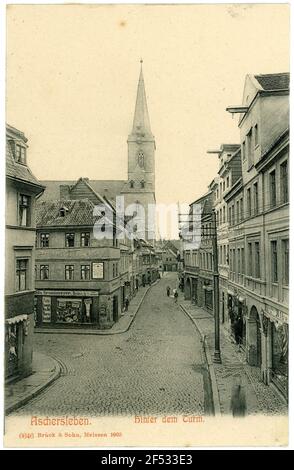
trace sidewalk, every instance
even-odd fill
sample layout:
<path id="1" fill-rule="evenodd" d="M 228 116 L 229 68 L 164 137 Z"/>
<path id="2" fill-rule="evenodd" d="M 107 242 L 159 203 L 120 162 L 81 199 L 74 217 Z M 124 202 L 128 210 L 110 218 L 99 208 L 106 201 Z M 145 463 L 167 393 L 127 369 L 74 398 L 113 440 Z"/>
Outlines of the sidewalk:
<path id="1" fill-rule="evenodd" d="M 35 333 L 52 334 L 64 334 L 68 333 L 72 334 L 101 335 L 110 335 L 123 333 L 127 331 L 130 327 L 147 293 L 151 287 L 155 285 L 159 281 L 157 280 L 152 284 L 145 287 L 140 287 L 135 297 L 130 300 L 128 311 L 123 313 L 119 319 L 111 328 L 103 330 L 90 328 L 74 328 L 36 327 L 35 329 Z"/>
<path id="2" fill-rule="evenodd" d="M 222 364 L 212 364 L 211 359 L 213 355 L 214 347 L 214 317 L 205 310 L 199 307 L 192 305 L 190 301 L 181 300 L 180 304 L 185 313 L 189 316 L 197 328 L 202 338 L 206 335 L 206 340 L 209 358 L 208 361 L 212 366 L 212 372 L 211 377 L 212 387 L 216 384 L 217 391 L 215 399 L 216 409 L 220 408 L 221 414 L 230 414 L 230 404 L 232 387 L 236 376 L 240 375 L 245 387 L 247 403 L 247 413 L 251 415 L 257 414 L 270 415 L 276 415 L 287 414 L 287 406 L 273 388 L 264 384 L 259 377 L 259 371 L 257 367 L 252 367 L 247 364 L 244 352 L 238 352 L 238 348 L 225 329 L 221 326 L 220 336 Z"/>
<path id="3" fill-rule="evenodd" d="M 11 383 L 5 384 L 5 413 L 6 415 L 14 411 L 25 404 L 31 399 L 42 391 L 60 376 L 61 372 L 61 368 L 58 362 L 54 359 L 46 355 L 34 352 L 33 357 L 33 373 L 29 376 Z"/>

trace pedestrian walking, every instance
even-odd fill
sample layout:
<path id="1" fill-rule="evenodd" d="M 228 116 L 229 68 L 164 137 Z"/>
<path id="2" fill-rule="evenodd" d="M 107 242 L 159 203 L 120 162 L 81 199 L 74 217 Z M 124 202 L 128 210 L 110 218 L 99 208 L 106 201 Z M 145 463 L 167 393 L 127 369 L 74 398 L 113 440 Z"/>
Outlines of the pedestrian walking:
<path id="1" fill-rule="evenodd" d="M 129 301 L 128 297 L 126 297 L 125 302 L 125 311 L 128 311 Z"/>
<path id="2" fill-rule="evenodd" d="M 177 303 L 178 299 L 178 293 L 176 289 L 174 289 L 174 295 L 175 303 Z"/>
<path id="3" fill-rule="evenodd" d="M 235 382 L 232 387 L 230 409 L 232 413 L 233 417 L 244 417 L 246 414 L 247 407 L 246 398 L 244 387 L 242 383 L 241 377 L 240 376 L 236 378 Z"/>
<path id="4" fill-rule="evenodd" d="M 171 290 L 169 285 L 168 287 L 167 285 L 166 291 L 168 298 L 170 295 L 170 290 Z"/>
<path id="5" fill-rule="evenodd" d="M 241 316 L 238 316 L 235 320 L 233 326 L 234 334 L 236 343 L 238 346 L 238 351 L 241 351 L 242 338 L 243 328 L 243 322 Z"/>

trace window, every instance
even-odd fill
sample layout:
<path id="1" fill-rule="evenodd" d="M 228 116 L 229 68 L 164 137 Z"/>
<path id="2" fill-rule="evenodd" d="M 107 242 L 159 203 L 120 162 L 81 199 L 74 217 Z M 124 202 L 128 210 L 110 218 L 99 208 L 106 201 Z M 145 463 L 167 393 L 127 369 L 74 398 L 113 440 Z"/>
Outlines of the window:
<path id="1" fill-rule="evenodd" d="M 242 144 L 242 156 L 244 162 L 246 158 L 246 142 L 245 140 Z"/>
<path id="2" fill-rule="evenodd" d="M 256 147 L 259 143 L 259 139 L 258 124 L 255 124 L 254 129 L 254 143 Z"/>
<path id="3" fill-rule="evenodd" d="M 244 217 L 244 209 L 243 202 L 243 198 L 240 198 L 240 220 L 242 221 Z"/>
<path id="4" fill-rule="evenodd" d="M 288 162 L 286 161 L 282 163 L 280 167 L 280 176 L 281 196 L 281 203 L 285 203 L 288 202 L 289 198 L 288 193 Z"/>
<path id="5" fill-rule="evenodd" d="M 82 247 L 86 247 L 90 246 L 90 233 L 88 232 L 82 232 L 81 235 L 81 245 Z"/>
<path id="6" fill-rule="evenodd" d="M 27 279 L 28 273 L 28 260 L 20 259 L 22 260 L 16 260 L 16 291 L 22 291 L 27 290 L 28 286 L 27 284 L 28 282 L 28 277 Z"/>
<path id="7" fill-rule="evenodd" d="M 116 270 L 115 263 L 113 263 L 113 279 L 116 275 Z"/>
<path id="8" fill-rule="evenodd" d="M 90 265 L 81 265 L 81 279 L 84 280 L 89 280 L 90 278 Z"/>
<path id="9" fill-rule="evenodd" d="M 255 242 L 255 276 L 256 278 L 260 278 L 260 246 L 259 242 Z"/>
<path id="10" fill-rule="evenodd" d="M 229 207 L 228 212 L 228 220 L 230 226 L 231 224 L 231 207 Z"/>
<path id="11" fill-rule="evenodd" d="M 271 278 L 273 283 L 277 283 L 278 281 L 278 266 L 277 247 L 277 241 L 271 241 Z"/>
<path id="12" fill-rule="evenodd" d="M 229 186 L 229 176 L 228 176 L 226 181 L 227 181 L 226 185 L 228 190 Z"/>
<path id="13" fill-rule="evenodd" d="M 254 195 L 253 194 L 254 200 L 254 214 L 258 214 L 259 205 L 258 196 L 258 183 L 256 183 L 258 182 L 254 183 L 253 187 Z"/>
<path id="14" fill-rule="evenodd" d="M 65 268 L 65 279 L 68 280 L 74 280 L 74 266 L 72 265 L 66 265 Z"/>
<path id="15" fill-rule="evenodd" d="M 252 276 L 252 243 L 248 243 L 248 273 L 247 271 L 248 276 Z"/>
<path id="16" fill-rule="evenodd" d="M 65 242 L 65 246 L 68 247 L 74 247 L 75 242 L 75 238 L 74 233 L 66 233 Z"/>
<path id="17" fill-rule="evenodd" d="M 134 188 L 134 181 L 130 181 L 130 188 Z"/>
<path id="18" fill-rule="evenodd" d="M 231 217 L 231 222 L 233 226 L 235 222 L 235 211 L 234 204 L 231 209 L 232 210 Z"/>
<path id="19" fill-rule="evenodd" d="M 16 162 L 24 164 L 26 159 L 26 148 L 18 144 L 17 143 L 15 148 L 16 156 Z"/>
<path id="20" fill-rule="evenodd" d="M 232 271 L 235 272 L 236 270 L 236 253 L 234 248 L 232 251 Z"/>
<path id="21" fill-rule="evenodd" d="M 25 195 L 20 194 L 19 197 L 19 225 L 22 226 L 29 226 L 30 224 L 30 197 Z"/>
<path id="22" fill-rule="evenodd" d="M 270 189 L 269 187 L 270 193 L 270 203 L 271 207 L 275 207 L 276 205 L 276 173 L 274 169 L 269 175 L 269 183 Z"/>
<path id="23" fill-rule="evenodd" d="M 219 214 L 219 223 L 221 226 L 222 222 L 222 209 L 220 209 Z"/>
<path id="24" fill-rule="evenodd" d="M 226 221 L 226 206 L 224 206 L 223 211 L 223 223 L 227 222 Z"/>
<path id="25" fill-rule="evenodd" d="M 288 239 L 286 240 L 282 240 L 283 260 L 283 284 L 285 285 L 289 285 L 289 241 Z"/>
<path id="26" fill-rule="evenodd" d="M 138 163 L 141 168 L 144 168 L 144 153 L 141 151 L 139 151 L 138 156 Z"/>
<path id="27" fill-rule="evenodd" d="M 42 248 L 49 247 L 49 233 L 41 233 L 40 236 L 40 245 Z"/>
<path id="28" fill-rule="evenodd" d="M 246 143 L 248 162 L 248 171 L 252 167 L 253 161 L 252 142 L 252 130 L 251 128 L 246 137 Z"/>
<path id="29" fill-rule="evenodd" d="M 239 223 L 239 201 L 237 201 L 236 204 L 236 223 Z"/>
<path id="30" fill-rule="evenodd" d="M 241 274 L 241 252 L 240 248 L 238 248 L 237 253 L 237 273 L 240 274 Z"/>
<path id="31" fill-rule="evenodd" d="M 245 257 L 244 248 L 241 248 L 241 270 L 242 274 L 245 274 Z"/>
<path id="32" fill-rule="evenodd" d="M 144 187 L 145 189 L 145 181 L 141 180 L 143 181 L 140 182 L 142 190 Z"/>
<path id="33" fill-rule="evenodd" d="M 49 278 L 49 266 L 47 265 L 41 265 L 40 268 L 40 279 L 43 280 L 48 280 Z"/>
<path id="34" fill-rule="evenodd" d="M 249 187 L 247 190 L 247 217 L 250 217 L 251 215 L 251 190 Z"/>

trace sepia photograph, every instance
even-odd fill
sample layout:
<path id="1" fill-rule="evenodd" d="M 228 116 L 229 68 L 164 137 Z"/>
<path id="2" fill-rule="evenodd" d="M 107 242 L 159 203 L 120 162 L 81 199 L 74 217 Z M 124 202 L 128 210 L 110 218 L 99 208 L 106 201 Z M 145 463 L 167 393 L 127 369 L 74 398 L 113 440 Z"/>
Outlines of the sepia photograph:
<path id="1" fill-rule="evenodd" d="M 6 163 L 2 183 L 5 188 L 4 361 L 4 443 L 5 447 L 210 446 L 286 446 L 288 441 L 289 367 L 289 171 L 290 9 L 288 4 L 241 3 L 163 4 L 48 3 L 44 4 L 6 4 Z"/>

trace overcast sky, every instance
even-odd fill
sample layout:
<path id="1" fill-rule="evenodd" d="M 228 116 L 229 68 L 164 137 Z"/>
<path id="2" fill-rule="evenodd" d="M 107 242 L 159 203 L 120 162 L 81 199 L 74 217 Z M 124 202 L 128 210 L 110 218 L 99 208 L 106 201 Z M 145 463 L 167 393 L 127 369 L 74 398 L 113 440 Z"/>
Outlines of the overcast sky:
<path id="1" fill-rule="evenodd" d="M 29 165 L 39 179 L 75 179 L 81 176 L 97 179 L 125 179 L 127 175 L 127 137 L 131 130 L 141 56 L 144 60 L 143 69 L 152 131 L 156 139 L 156 197 L 158 202 L 191 202 L 204 193 L 218 168 L 217 155 L 206 155 L 206 150 L 218 148 L 223 143 L 239 143 L 238 121 L 225 111 L 226 106 L 241 103 L 245 74 L 251 73 L 285 72 L 289 70 L 289 7 L 285 5 L 260 5 L 109 6 L 91 5 L 16 5 L 8 7 L 7 28 L 7 122 L 23 131 L 29 139 Z"/>

